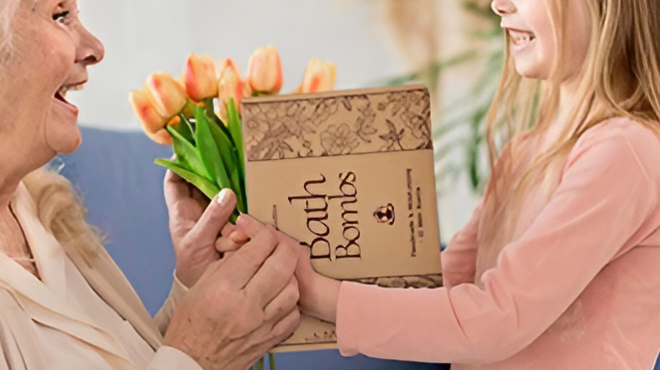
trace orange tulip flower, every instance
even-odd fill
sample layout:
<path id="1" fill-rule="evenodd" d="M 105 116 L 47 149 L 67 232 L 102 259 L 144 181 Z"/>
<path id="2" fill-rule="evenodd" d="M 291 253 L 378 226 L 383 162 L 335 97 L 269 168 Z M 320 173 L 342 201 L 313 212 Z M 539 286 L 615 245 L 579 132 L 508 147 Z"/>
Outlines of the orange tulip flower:
<path id="1" fill-rule="evenodd" d="M 214 98 L 218 93 L 218 87 L 216 73 L 215 64 L 212 58 L 208 56 L 198 56 L 195 54 L 191 54 L 188 59 L 184 76 L 185 86 L 188 96 L 194 101 L 199 102 L 208 98 Z"/>
<path id="2" fill-rule="evenodd" d="M 240 103 L 243 98 L 251 96 L 252 92 L 248 83 L 241 79 L 240 75 L 235 65 L 231 59 L 226 59 L 221 64 L 222 69 L 218 83 L 218 95 L 220 111 L 219 115 L 223 122 L 226 122 L 226 106 L 227 102 L 230 98 L 234 99 L 239 110 L 240 110 Z"/>
<path id="3" fill-rule="evenodd" d="M 336 66 L 332 63 L 324 62 L 318 59 L 314 58 L 309 62 L 304 74 L 302 83 L 298 89 L 294 92 L 310 93 L 334 90 L 336 75 Z"/>
<path id="4" fill-rule="evenodd" d="M 271 46 L 257 49 L 250 58 L 248 80 L 253 91 L 261 93 L 272 94 L 278 93 L 282 87 L 283 81 L 282 69 L 279 55 L 276 49 Z"/>
<path id="5" fill-rule="evenodd" d="M 130 92 L 129 99 L 132 109 L 140 121 L 143 129 L 147 135 L 149 137 L 156 142 L 165 145 L 172 145 L 172 138 L 165 128 L 168 121 L 168 119 L 160 115 L 153 106 L 148 96 L 148 92 L 144 90 L 135 90 Z"/>
<path id="6" fill-rule="evenodd" d="M 161 72 L 150 75 L 146 82 L 144 91 L 147 93 L 146 95 L 152 105 L 160 115 L 169 119 L 177 115 L 185 107 L 187 100 L 187 96 L 185 91 L 177 81 L 171 76 L 165 73 Z"/>

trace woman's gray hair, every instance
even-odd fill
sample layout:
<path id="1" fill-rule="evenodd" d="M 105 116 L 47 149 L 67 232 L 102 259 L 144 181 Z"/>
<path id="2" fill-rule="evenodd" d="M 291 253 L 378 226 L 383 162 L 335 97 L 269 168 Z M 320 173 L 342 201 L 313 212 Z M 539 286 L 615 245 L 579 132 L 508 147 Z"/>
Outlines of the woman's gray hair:
<path id="1" fill-rule="evenodd" d="M 13 20 L 20 1 L 26 1 L 24 0 L 0 0 L 2 5 L 0 5 L 0 61 L 5 61 L 11 53 L 13 36 L 12 27 Z"/>

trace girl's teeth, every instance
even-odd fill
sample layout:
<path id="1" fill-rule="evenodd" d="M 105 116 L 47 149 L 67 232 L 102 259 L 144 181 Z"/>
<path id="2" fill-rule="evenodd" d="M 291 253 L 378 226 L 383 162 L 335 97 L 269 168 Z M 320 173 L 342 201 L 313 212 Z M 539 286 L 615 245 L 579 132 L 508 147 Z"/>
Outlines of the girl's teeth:
<path id="1" fill-rule="evenodd" d="M 511 34 L 512 40 L 515 45 L 520 45 L 528 43 L 534 39 L 534 37 L 530 34 L 515 34 L 517 35 Z"/>

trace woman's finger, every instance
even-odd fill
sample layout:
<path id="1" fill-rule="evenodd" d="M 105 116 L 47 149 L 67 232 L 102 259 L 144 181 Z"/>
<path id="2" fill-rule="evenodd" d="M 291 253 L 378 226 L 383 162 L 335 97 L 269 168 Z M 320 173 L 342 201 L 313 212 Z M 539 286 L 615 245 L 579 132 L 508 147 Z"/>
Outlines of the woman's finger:
<path id="1" fill-rule="evenodd" d="M 221 276 L 217 279 L 221 284 L 225 284 L 227 289 L 243 289 L 273 252 L 277 244 L 277 237 L 272 229 L 264 228 L 263 231 L 257 234 L 246 244 L 233 253 L 230 258 L 226 258 L 222 264 L 222 269 L 218 271 Z"/>
<path id="2" fill-rule="evenodd" d="M 164 193 L 167 206 L 169 207 L 174 204 L 176 200 L 186 197 L 190 197 L 190 187 L 188 183 L 182 178 L 170 170 L 167 170 L 165 175 L 164 182 Z"/>
<path id="3" fill-rule="evenodd" d="M 223 189 L 220 192 L 209 205 L 190 231 L 188 238 L 188 243 L 196 245 L 207 246 L 214 245 L 216 240 L 222 229 L 227 223 L 234 210 L 236 203 L 236 197 L 232 191 L 228 189 Z"/>
<path id="4" fill-rule="evenodd" d="M 290 337 L 300 324 L 301 320 L 301 315 L 299 310 L 296 305 L 296 307 L 280 320 L 274 324 L 271 331 L 273 339 L 269 344 L 271 348 L 272 347 L 280 343 Z"/>
<path id="5" fill-rule="evenodd" d="M 293 251 L 290 245 L 286 244 L 279 244 L 273 253 L 264 263 L 249 282 L 245 288 L 249 295 L 255 297 L 260 305 L 264 308 L 269 303 L 285 288 L 292 277 L 296 267 L 298 258 L 297 254 Z"/>
<path id="6" fill-rule="evenodd" d="M 298 284 L 296 277 L 292 277 L 284 289 L 272 300 L 268 304 L 264 309 L 265 319 L 267 321 L 273 321 L 271 320 L 279 321 L 288 313 L 296 307 L 300 296 Z"/>

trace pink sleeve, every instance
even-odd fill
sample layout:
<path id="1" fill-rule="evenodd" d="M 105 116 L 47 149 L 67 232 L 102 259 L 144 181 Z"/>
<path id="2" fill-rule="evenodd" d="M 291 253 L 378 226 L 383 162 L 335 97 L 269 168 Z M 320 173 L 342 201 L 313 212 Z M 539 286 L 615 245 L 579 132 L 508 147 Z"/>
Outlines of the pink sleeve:
<path id="1" fill-rule="evenodd" d="M 618 254 L 637 244 L 652 232 L 659 220 L 649 218 L 656 217 L 660 184 L 660 144 L 652 133 L 637 123 L 600 125 L 585 133 L 571 153 L 563 173 L 562 181 L 546 206 L 520 240 L 506 246 L 499 256 L 497 267 L 486 271 L 482 276 L 483 290 L 473 284 L 462 284 L 449 288 L 409 290 L 389 289 L 346 282 L 341 283 L 337 311 L 337 331 L 340 351 L 344 355 L 366 354 L 373 357 L 430 362 L 483 363 L 495 362 L 514 355 L 543 333 L 572 303 L 605 265 Z M 562 279 L 555 278 L 560 270 Z"/>
<path id="2" fill-rule="evenodd" d="M 475 210 L 470 220 L 467 225 L 453 236 L 448 245 L 446 250 L 441 254 L 443 281 L 444 286 L 448 288 L 464 283 L 474 283 L 475 277 L 477 249 L 478 245 L 477 236 L 479 221 L 482 207 L 480 204 Z"/>

